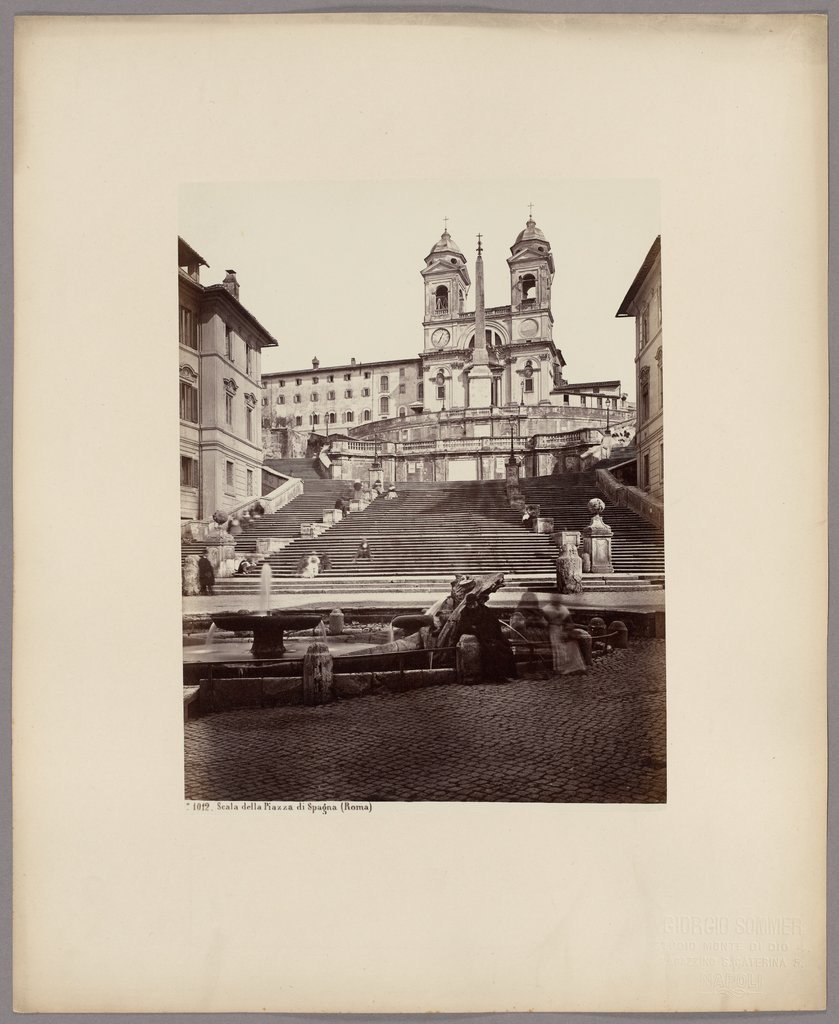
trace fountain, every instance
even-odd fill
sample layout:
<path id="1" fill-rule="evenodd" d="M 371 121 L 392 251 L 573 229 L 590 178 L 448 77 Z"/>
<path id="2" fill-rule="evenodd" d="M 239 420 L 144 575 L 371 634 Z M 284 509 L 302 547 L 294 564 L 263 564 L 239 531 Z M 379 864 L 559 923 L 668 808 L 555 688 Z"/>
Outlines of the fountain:
<path id="1" fill-rule="evenodd" d="M 323 616 L 317 612 L 303 612 L 291 610 L 271 610 L 272 569 L 267 561 L 262 568 L 260 579 L 260 612 L 217 613 L 211 616 L 214 627 L 235 632 L 252 632 L 253 636 L 252 655 L 256 657 L 274 657 L 285 653 L 283 634 L 285 630 L 299 630 L 316 627 L 322 620 Z"/>

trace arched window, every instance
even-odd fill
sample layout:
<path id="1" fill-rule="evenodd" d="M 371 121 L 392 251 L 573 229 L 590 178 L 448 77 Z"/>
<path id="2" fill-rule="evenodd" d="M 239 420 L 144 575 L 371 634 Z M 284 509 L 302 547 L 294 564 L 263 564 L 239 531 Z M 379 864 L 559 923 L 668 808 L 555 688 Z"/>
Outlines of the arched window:
<path id="1" fill-rule="evenodd" d="M 313 427 L 319 425 L 319 414 L 310 414 L 310 423 Z"/>
<path id="2" fill-rule="evenodd" d="M 369 409 L 365 409 L 362 415 L 363 421 L 367 422 L 372 419 L 372 411 Z"/>
<path id="3" fill-rule="evenodd" d="M 417 401 L 424 401 L 424 384 L 421 380 L 417 385 Z"/>
<path id="4" fill-rule="evenodd" d="M 437 287 L 435 294 L 435 310 L 438 312 L 447 312 L 449 308 L 449 296 L 448 287 L 441 285 Z"/>
<path id="5" fill-rule="evenodd" d="M 352 423 L 354 419 L 353 411 L 349 410 L 343 413 L 343 423 Z"/>
<path id="6" fill-rule="evenodd" d="M 389 398 L 386 396 L 382 396 L 380 399 L 380 414 L 383 416 L 387 416 L 389 413 Z"/>
<path id="7" fill-rule="evenodd" d="M 335 424 L 337 421 L 336 412 L 330 412 L 327 415 L 326 423 L 331 424 Z"/>
<path id="8" fill-rule="evenodd" d="M 302 426 L 302 416 L 296 416 L 295 419 L 295 426 Z"/>
<path id="9" fill-rule="evenodd" d="M 310 395 L 310 401 L 312 402 L 316 402 L 320 399 L 319 398 L 318 392 L 312 392 Z"/>
<path id="10" fill-rule="evenodd" d="M 387 375 L 382 375 L 380 378 L 380 391 L 389 391 L 389 379 Z"/>
<path id="11" fill-rule="evenodd" d="M 521 278 L 522 296 L 522 302 L 533 301 L 536 297 L 536 280 L 534 274 L 526 274 Z"/>
<path id="12" fill-rule="evenodd" d="M 398 410 L 398 414 L 399 418 L 405 418 L 407 414 L 407 410 L 405 406 L 400 406 Z"/>

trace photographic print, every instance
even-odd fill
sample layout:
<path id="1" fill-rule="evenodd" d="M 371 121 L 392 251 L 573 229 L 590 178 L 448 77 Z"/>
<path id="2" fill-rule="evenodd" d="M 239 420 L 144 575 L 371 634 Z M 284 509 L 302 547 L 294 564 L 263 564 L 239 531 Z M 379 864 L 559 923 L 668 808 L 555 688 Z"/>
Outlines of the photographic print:
<path id="1" fill-rule="evenodd" d="M 193 800 L 330 801 L 368 806 L 373 801 L 490 801 L 658 803 L 666 800 L 662 239 L 655 182 L 554 181 L 482 185 L 430 183 L 305 183 L 183 186 L 178 237 L 180 452 L 186 797 Z"/>

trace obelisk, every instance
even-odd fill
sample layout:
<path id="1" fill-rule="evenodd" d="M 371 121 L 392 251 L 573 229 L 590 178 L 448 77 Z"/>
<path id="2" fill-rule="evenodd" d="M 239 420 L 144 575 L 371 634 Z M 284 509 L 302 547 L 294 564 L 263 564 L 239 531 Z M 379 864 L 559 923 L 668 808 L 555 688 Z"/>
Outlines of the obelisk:
<path id="1" fill-rule="evenodd" d="M 479 233 L 478 238 L 476 265 L 476 295 L 475 332 L 471 366 L 468 372 L 468 407 L 473 408 L 486 408 L 491 406 L 492 382 L 492 374 L 489 364 L 489 356 L 486 343 L 484 282 L 481 237 Z"/>

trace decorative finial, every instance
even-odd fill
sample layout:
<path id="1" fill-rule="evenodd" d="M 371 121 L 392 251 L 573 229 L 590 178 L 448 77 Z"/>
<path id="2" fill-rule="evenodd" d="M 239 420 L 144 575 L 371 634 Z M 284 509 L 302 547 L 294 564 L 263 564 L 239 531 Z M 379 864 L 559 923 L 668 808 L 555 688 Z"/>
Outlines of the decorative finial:
<path id="1" fill-rule="evenodd" d="M 444 234 L 448 233 L 447 229 L 448 219 L 450 219 L 446 216 L 442 219 L 444 219 Z"/>
<path id="2" fill-rule="evenodd" d="M 478 255 L 482 255 L 482 246 L 481 242 L 482 238 L 482 234 L 478 232 L 477 237 L 478 242 L 477 251 Z"/>
<path id="3" fill-rule="evenodd" d="M 532 220 L 532 213 L 534 204 L 532 202 L 528 204 L 529 206 L 530 219 Z"/>

